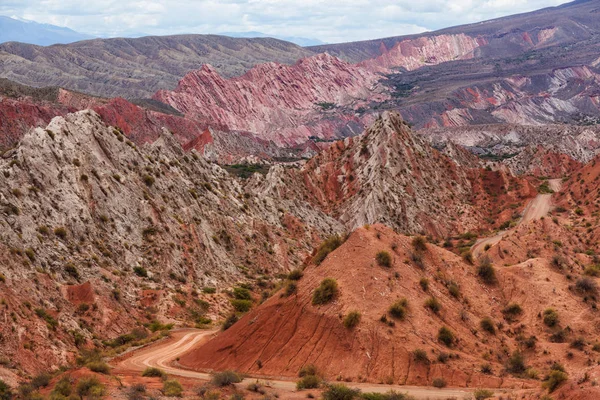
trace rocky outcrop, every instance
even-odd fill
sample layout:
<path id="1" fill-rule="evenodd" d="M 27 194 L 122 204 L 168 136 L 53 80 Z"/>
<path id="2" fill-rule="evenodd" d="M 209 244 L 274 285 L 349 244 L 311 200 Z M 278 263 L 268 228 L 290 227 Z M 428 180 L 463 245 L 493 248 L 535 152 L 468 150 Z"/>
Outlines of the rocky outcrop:
<path id="1" fill-rule="evenodd" d="M 294 145 L 304 142 L 310 136 L 329 138 L 338 137 L 346 129 L 358 135 L 366 121 L 352 110 L 370 100 L 385 97 L 376 93 L 375 88 L 378 76 L 360 67 L 346 63 L 325 53 L 301 60 L 292 66 L 270 63 L 259 65 L 238 78 L 226 79 L 220 76 L 215 69 L 207 65 L 185 76 L 174 91 L 158 91 L 154 98 L 175 108 L 189 118 L 222 126 L 226 129 L 251 132 L 265 140 L 271 140 L 280 145 Z"/>
<path id="2" fill-rule="evenodd" d="M 262 275 L 267 283 L 276 274 L 298 266 L 311 251 L 317 239 L 343 230 L 341 224 L 300 199 L 271 198 L 260 189 L 269 179 L 255 185 L 256 192 L 246 190 L 241 183 L 218 166 L 207 162 L 194 151 L 186 154 L 172 134 L 165 132 L 153 143 L 138 147 L 118 130 L 105 125 L 94 111 L 82 111 L 53 119 L 45 129 L 37 128 L 26 134 L 16 148 L 4 154 L 0 162 L 0 255 L 0 282 L 8 313 L 15 312 L 15 318 L 0 324 L 0 352 L 20 365 L 16 368 L 32 372 L 68 362 L 75 338 L 70 331 L 86 340 L 92 337 L 111 338 L 127 333 L 140 322 L 158 318 L 166 321 L 184 317 L 189 312 L 171 299 L 176 287 L 187 293 L 200 293 L 203 286 L 225 288 L 240 280 L 256 279 Z M 89 297 L 76 288 L 62 289 L 66 285 L 79 285 L 89 281 L 95 293 L 87 315 L 94 328 L 77 323 L 79 303 Z M 140 305 L 143 298 L 142 289 L 161 291 L 164 299 L 147 314 Z M 211 318 L 220 319 L 228 305 L 210 309 Z M 38 351 L 26 343 L 45 347 Z M 32 312 L 41 309 L 37 316 Z"/>
<path id="3" fill-rule="evenodd" d="M 464 34 L 458 34 L 456 35 L 449 35 L 429 36 L 413 39 L 409 39 L 397 42 L 389 51 L 384 46 L 382 55 L 375 58 L 364 61 L 358 64 L 372 71 L 387 72 L 392 68 L 399 67 L 409 70 L 414 70 L 429 65 L 436 65 L 445 62 L 471 58 L 474 57 L 475 49 L 486 44 L 485 40 L 471 37 Z"/>
<path id="4" fill-rule="evenodd" d="M 483 125 L 426 129 L 420 130 L 419 133 L 428 139 L 435 147 L 439 147 L 451 141 L 467 149 L 476 154 L 484 156 L 495 156 L 499 159 L 512 157 L 524 151 L 529 151 L 541 146 L 550 152 L 565 155 L 574 160 L 585 163 L 591 160 L 600 150 L 600 129 L 596 126 L 557 125 L 551 124 L 538 126 L 507 124 L 496 124 L 492 125 Z M 530 168 L 524 165 L 516 169 L 524 172 Z M 524 162 L 532 159 L 524 155 L 520 158 Z"/>
<path id="5" fill-rule="evenodd" d="M 458 167 L 456 163 L 432 148 L 425 141 L 414 135 L 396 113 L 384 113 L 375 123 L 360 136 L 338 142 L 308 162 L 303 170 L 304 180 L 309 191 L 324 209 L 331 210 L 350 230 L 368 223 L 383 223 L 404 232 L 416 233 L 425 232 L 440 236 L 452 231 L 472 228 L 472 222 L 478 220 L 477 211 L 467 204 L 466 198 L 471 194 L 471 186 L 465 170 Z"/>

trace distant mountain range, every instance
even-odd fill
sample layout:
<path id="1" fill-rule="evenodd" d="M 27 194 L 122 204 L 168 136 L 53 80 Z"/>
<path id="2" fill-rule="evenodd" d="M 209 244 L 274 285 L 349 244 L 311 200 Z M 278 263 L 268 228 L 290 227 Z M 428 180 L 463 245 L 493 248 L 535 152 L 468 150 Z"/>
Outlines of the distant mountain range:
<path id="1" fill-rule="evenodd" d="M 45 46 L 56 44 L 67 44 L 83 40 L 93 39 L 96 37 L 86 34 L 80 33 L 68 28 L 47 24 L 43 24 L 32 21 L 4 16 L 0 16 L 0 43 L 11 42 L 20 42 L 30 44 Z M 218 33 L 218 35 L 226 36 L 236 38 L 268 38 L 270 37 L 286 41 L 305 47 L 322 45 L 327 44 L 317 39 L 289 36 L 276 36 L 254 31 L 247 32 L 230 32 Z M 126 35 L 124 37 L 134 38 L 148 36 L 150 35 L 142 33 Z"/>
<path id="2" fill-rule="evenodd" d="M 279 36 L 269 35 L 261 32 L 253 31 L 247 32 L 223 32 L 218 34 L 221 35 L 237 38 L 262 38 L 271 37 L 293 43 L 303 47 L 309 46 L 313 46 L 324 45 L 325 43 L 317 39 L 291 36 Z"/>
<path id="3" fill-rule="evenodd" d="M 55 44 L 65 44 L 94 38 L 93 36 L 77 32 L 68 28 L 47 24 L 42 24 L 32 21 L 22 20 L 4 16 L 0 16 L 0 43 L 9 42 L 20 42 L 44 46 Z"/>

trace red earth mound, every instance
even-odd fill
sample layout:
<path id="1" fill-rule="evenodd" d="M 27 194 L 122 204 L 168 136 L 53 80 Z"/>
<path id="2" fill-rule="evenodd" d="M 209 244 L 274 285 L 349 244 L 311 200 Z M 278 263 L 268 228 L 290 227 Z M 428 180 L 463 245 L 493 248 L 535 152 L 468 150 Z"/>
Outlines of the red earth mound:
<path id="1" fill-rule="evenodd" d="M 597 335 L 597 325 L 588 322 L 598 318 L 591 307 L 570 292 L 568 280 L 552 269 L 547 260 L 538 259 L 504 268 L 496 267 L 496 284 L 485 284 L 478 278 L 477 269 L 450 252 L 429 244 L 426 250 L 419 252 L 408 237 L 396 234 L 381 224 L 357 230 L 319 266 L 311 265 L 306 268 L 294 294 L 286 297 L 282 291 L 248 314 L 228 330 L 180 359 L 181 365 L 193 369 L 236 369 L 243 372 L 276 376 L 295 376 L 302 366 L 312 363 L 329 379 L 423 385 L 431 384 L 435 378 L 442 378 L 451 386 L 540 388 L 540 381 L 527 378 L 526 370 L 513 374 L 507 370 L 510 356 L 519 349 L 532 376 L 543 376 L 554 362 L 562 362 L 573 380 L 581 380 L 587 367 L 599 359 L 597 355 L 588 351 L 589 342 Z M 312 305 L 313 292 L 327 276 L 336 279 L 340 292 L 333 302 L 322 306 Z M 551 329 L 544 325 L 540 314 L 548 307 L 554 307 L 559 313 L 560 323 Z M 391 305 L 402 297 L 408 300 L 405 319 L 395 319 L 388 312 Z M 448 327 L 456 338 L 450 349 L 439 341 L 438 334 L 441 327 Z M 358 326 L 347 329 L 342 322 L 350 311 L 358 311 L 361 315 Z M 392 259 L 391 268 L 379 266 L 375 258 L 379 251 L 387 251 Z M 502 311 L 511 303 L 519 304 L 522 310 L 511 317 Z M 573 350 L 567 341 L 580 337 L 584 338 L 583 350 Z M 441 307 L 437 314 L 424 305 L 429 298 L 435 298 Z M 564 343 L 554 343 L 552 337 L 559 330 L 566 330 Z M 482 329 L 481 320 L 491 318 L 494 334 Z M 414 350 L 423 350 L 426 357 L 416 356 Z M 540 290 L 529 290 L 533 281 Z"/>

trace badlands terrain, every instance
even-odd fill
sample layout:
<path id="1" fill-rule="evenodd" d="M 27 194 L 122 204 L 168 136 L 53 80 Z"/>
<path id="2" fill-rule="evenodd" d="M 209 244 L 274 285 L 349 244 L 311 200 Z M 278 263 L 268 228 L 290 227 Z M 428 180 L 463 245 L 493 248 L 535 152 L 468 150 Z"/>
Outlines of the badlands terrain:
<path id="1" fill-rule="evenodd" d="M 97 39 L 47 47 L 10 42 L 0 45 L 0 399 L 148 398 L 347 399 L 600 399 L 599 239 L 600 193 L 600 1 L 591 0 L 424 34 L 303 48 L 274 38 L 237 39 L 211 35 L 188 35 L 126 39 Z"/>

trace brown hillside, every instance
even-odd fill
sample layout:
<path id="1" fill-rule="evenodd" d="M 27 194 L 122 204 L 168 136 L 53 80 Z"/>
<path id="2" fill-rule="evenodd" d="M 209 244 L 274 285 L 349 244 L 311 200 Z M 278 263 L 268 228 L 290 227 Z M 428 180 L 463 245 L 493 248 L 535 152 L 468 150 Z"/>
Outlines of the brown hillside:
<path id="1" fill-rule="evenodd" d="M 381 224 L 357 230 L 319 266 L 310 265 L 299 283 L 297 293 L 289 297 L 278 294 L 247 315 L 231 328 L 180 359 L 181 365 L 193 369 L 236 369 L 243 372 L 280 376 L 295 376 L 302 366 L 314 362 L 326 378 L 402 384 L 430 385 L 435 378 L 443 377 L 450 386 L 540 387 L 540 383 L 521 374 L 512 375 L 506 371 L 507 359 L 517 349 L 521 349 L 527 367 L 535 368 L 541 378 L 555 361 L 563 362 L 572 379 L 580 379 L 588 365 L 599 357 L 588 351 L 588 344 L 598 333 L 595 325 L 588 322 L 598 318 L 591 308 L 569 293 L 568 283 L 560 274 L 553 272 L 545 260 L 533 260 L 507 268 L 496 267 L 497 284 L 486 285 L 476 276 L 476 268 L 449 252 L 429 244 L 422 255 L 423 270 L 411 259 L 417 259 L 410 237 L 398 235 Z M 549 306 L 556 307 L 560 317 L 560 327 L 570 327 L 569 337 L 585 337 L 584 351 L 569 349 L 569 343 L 551 343 L 549 338 L 559 327 L 550 329 L 544 325 L 539 315 Z M 333 302 L 323 306 L 311 305 L 313 291 L 325 277 L 336 278 L 340 293 Z M 390 305 L 403 297 L 409 300 L 405 320 L 393 319 L 388 312 Z M 456 336 L 456 341 L 450 349 L 438 341 L 438 330 L 447 326 Z M 361 322 L 353 329 L 344 328 L 343 316 L 354 310 L 361 312 Z M 513 301 L 521 305 L 522 313 L 511 320 L 504 319 L 502 310 Z M 392 268 L 380 267 L 376 261 L 376 254 L 383 249 L 392 255 Z M 496 325 L 495 335 L 483 331 L 479 321 L 490 316 Z M 423 305 L 430 296 L 436 298 L 442 306 L 438 315 Z M 418 362 L 413 354 L 418 348 L 425 351 L 430 362 Z M 428 290 L 424 291 L 419 282 L 424 277 L 429 280 Z M 483 364 L 490 364 L 491 374 L 481 373 Z M 459 287 L 457 298 L 450 294 L 450 287 Z M 384 314 L 394 327 L 380 320 Z M 530 290 L 531 282 L 536 282 L 536 292 Z"/>

